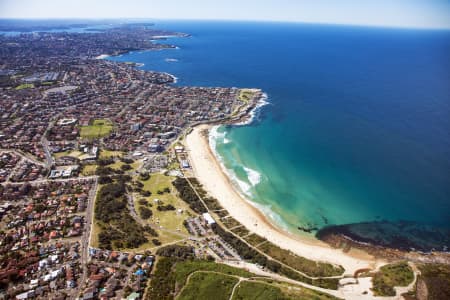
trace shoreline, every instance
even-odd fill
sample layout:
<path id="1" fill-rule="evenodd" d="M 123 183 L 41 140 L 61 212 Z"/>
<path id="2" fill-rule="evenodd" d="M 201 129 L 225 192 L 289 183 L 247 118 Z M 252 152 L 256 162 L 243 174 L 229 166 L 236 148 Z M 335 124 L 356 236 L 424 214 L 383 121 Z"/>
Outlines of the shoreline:
<path id="1" fill-rule="evenodd" d="M 345 274 L 353 274 L 356 270 L 366 268 L 375 268 L 380 264 L 386 262 L 376 258 L 360 250 L 352 249 L 348 254 L 339 249 L 334 249 L 322 241 L 284 231 L 274 224 L 257 208 L 248 200 L 243 197 L 236 189 L 230 179 L 225 173 L 221 164 L 211 148 L 209 143 L 208 136 L 204 136 L 204 131 L 211 129 L 212 125 L 207 125 L 203 124 L 194 127 L 184 140 L 194 175 L 210 195 L 216 198 L 219 202 L 229 213 L 233 217 L 242 224 L 249 230 L 265 238 L 271 242 L 279 246 L 311 260 L 327 262 L 334 264 L 343 266 L 345 269 Z"/>

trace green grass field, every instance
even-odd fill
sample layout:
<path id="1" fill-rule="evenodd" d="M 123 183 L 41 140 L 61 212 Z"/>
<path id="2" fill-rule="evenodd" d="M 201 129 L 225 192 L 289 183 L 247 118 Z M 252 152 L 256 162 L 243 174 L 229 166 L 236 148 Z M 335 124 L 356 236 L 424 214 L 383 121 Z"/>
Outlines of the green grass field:
<path id="1" fill-rule="evenodd" d="M 186 203 L 176 196 L 176 190 L 171 183 L 176 178 L 157 173 L 155 174 L 151 174 L 149 180 L 141 181 L 144 185 L 143 190 L 152 192 L 151 196 L 147 197 L 142 196 L 136 193 L 134 195 L 134 201 L 135 207 L 138 213 L 140 208 L 139 199 L 145 199 L 149 205 L 145 206 L 152 211 L 153 215 L 150 219 L 144 221 L 149 223 L 158 227 L 160 226 L 164 229 L 179 233 L 185 235 L 189 234 L 183 225 L 183 221 L 190 215 L 194 214 Z M 166 231 L 158 230 L 160 237 L 158 238 L 163 244 L 172 242 L 180 239 L 180 235 L 172 234 Z M 177 210 L 163 211 L 157 210 L 158 203 L 165 205 L 172 204 Z M 170 193 L 158 194 L 158 191 L 163 191 L 165 187 L 170 189 Z M 182 210 L 182 213 L 178 212 L 178 208 Z M 158 198 L 158 202 L 154 201 Z"/>
<path id="2" fill-rule="evenodd" d="M 77 150 L 72 150 L 74 151 L 67 151 L 55 153 L 52 155 L 56 158 L 59 158 L 65 156 L 69 156 L 77 158 L 83 157 L 84 153 Z"/>
<path id="3" fill-rule="evenodd" d="M 123 152 L 119 151 L 114 151 L 106 150 L 102 149 L 100 152 L 99 157 L 100 159 L 104 158 L 117 157 L 121 157 L 123 156 Z"/>
<path id="4" fill-rule="evenodd" d="M 253 96 L 255 93 L 255 91 L 250 89 L 241 89 L 239 92 L 239 100 L 244 102 L 248 102 Z"/>
<path id="5" fill-rule="evenodd" d="M 85 126 L 81 126 L 80 137 L 89 139 L 100 138 L 109 135 L 112 129 L 113 129 L 113 125 L 112 122 L 106 119 L 98 119 L 93 121 L 92 125 Z"/>
<path id="6" fill-rule="evenodd" d="M 22 84 L 18 86 L 14 89 L 16 90 L 20 90 L 30 88 L 34 88 L 34 84 Z"/>
<path id="7" fill-rule="evenodd" d="M 238 283 L 238 279 L 227 275 L 212 273 L 207 273 L 199 272 L 201 273 L 196 273 L 191 276 L 187 284 L 177 299 L 180 300 L 195 300 L 200 299 L 223 300 L 227 300 L 230 298 L 233 286 Z"/>
<path id="8" fill-rule="evenodd" d="M 244 281 L 237 286 L 234 294 L 232 300 L 256 300 L 275 299 L 280 300 L 285 299 L 289 299 L 282 293 L 281 289 L 268 284 Z"/>
<path id="9" fill-rule="evenodd" d="M 197 260 L 199 261 L 186 261 L 177 263 L 175 270 L 175 276 L 176 280 L 179 284 L 184 285 L 189 274 L 199 270 L 206 271 L 210 271 L 224 274 L 228 275 L 232 275 L 249 278 L 254 275 L 246 270 L 236 268 L 223 264 Z"/>
<path id="10" fill-rule="evenodd" d="M 81 171 L 81 175 L 86 176 L 90 176 L 95 175 L 95 172 L 97 168 L 97 165 L 93 164 L 95 165 L 84 165 Z"/>

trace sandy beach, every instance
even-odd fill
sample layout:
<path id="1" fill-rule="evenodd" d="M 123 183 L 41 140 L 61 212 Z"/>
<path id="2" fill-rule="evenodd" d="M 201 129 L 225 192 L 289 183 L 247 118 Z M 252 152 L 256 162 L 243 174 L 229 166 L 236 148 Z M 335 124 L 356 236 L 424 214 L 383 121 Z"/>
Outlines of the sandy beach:
<path id="1" fill-rule="evenodd" d="M 230 215 L 243 224 L 247 229 L 264 237 L 268 240 L 277 245 L 309 259 L 343 265 L 347 274 L 352 274 L 358 269 L 378 266 L 383 261 L 377 261 L 371 256 L 359 250 L 352 250 L 347 254 L 338 249 L 333 249 L 326 244 L 318 240 L 311 238 L 304 238 L 282 230 L 278 228 L 267 219 L 257 208 L 252 205 L 238 193 L 233 185 L 223 171 L 222 167 L 212 152 L 207 139 L 202 133 L 206 129 L 212 128 L 208 125 L 201 125 L 194 128 L 191 133 L 186 136 L 185 141 L 185 145 L 194 174 L 207 191 L 214 197 L 218 199 L 222 206 L 229 211 Z"/>
<path id="2" fill-rule="evenodd" d="M 102 54 L 94 58 L 97 59 L 105 59 L 109 57 L 110 56 L 106 54 Z"/>

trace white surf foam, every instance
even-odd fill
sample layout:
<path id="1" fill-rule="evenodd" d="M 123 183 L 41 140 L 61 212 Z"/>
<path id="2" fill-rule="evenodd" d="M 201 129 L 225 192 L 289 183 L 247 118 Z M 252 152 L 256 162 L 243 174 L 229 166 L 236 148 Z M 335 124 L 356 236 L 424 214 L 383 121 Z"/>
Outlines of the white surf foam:
<path id="1" fill-rule="evenodd" d="M 213 153 L 216 158 L 217 159 L 222 170 L 230 180 L 237 190 L 243 197 L 243 199 L 259 210 L 275 224 L 284 230 L 289 231 L 289 227 L 279 214 L 274 212 L 271 205 L 266 205 L 258 203 L 253 200 L 254 196 L 251 191 L 252 188 L 261 182 L 261 174 L 255 170 L 244 166 L 244 170 L 246 171 L 248 180 L 251 184 L 239 179 L 235 172 L 225 166 L 223 159 L 216 149 L 217 139 L 225 139 L 226 132 L 218 132 L 219 126 L 213 126 L 210 130 L 208 140 Z"/>
<path id="2" fill-rule="evenodd" d="M 252 185 L 253 187 L 260 183 L 261 179 L 261 174 L 255 170 L 252 169 L 244 166 L 245 167 L 243 167 L 246 173 L 247 173 L 247 177 L 249 181 Z"/>
<path id="3" fill-rule="evenodd" d="M 259 99 L 255 107 L 249 112 L 249 116 L 245 121 L 238 123 L 234 124 L 234 126 L 241 126 L 248 125 L 254 122 L 257 118 L 260 112 L 262 107 L 269 104 L 270 103 L 268 100 L 268 95 L 265 93 L 263 93 L 262 97 Z"/>
<path id="4" fill-rule="evenodd" d="M 218 130 L 220 126 L 218 124 L 217 126 L 213 126 L 210 130 L 208 140 L 209 138 L 209 143 L 214 152 L 216 151 L 216 147 L 218 139 L 225 139 L 226 132 L 218 132 Z M 216 153 L 215 153 L 216 157 L 221 157 Z"/>
<path id="5" fill-rule="evenodd" d="M 266 216 L 275 224 L 282 229 L 286 231 L 289 231 L 289 227 L 285 221 L 284 221 L 280 215 L 274 212 L 271 205 L 266 205 L 254 202 L 255 201 L 248 201 L 249 203 L 259 210 Z"/>

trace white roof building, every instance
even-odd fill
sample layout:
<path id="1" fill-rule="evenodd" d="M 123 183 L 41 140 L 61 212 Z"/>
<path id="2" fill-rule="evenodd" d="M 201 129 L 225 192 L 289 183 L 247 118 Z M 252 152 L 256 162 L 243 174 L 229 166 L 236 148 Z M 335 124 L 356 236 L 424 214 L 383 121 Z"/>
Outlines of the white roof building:
<path id="1" fill-rule="evenodd" d="M 203 213 L 203 217 L 206 221 L 208 224 L 209 225 L 216 223 L 212 216 L 208 213 Z"/>

